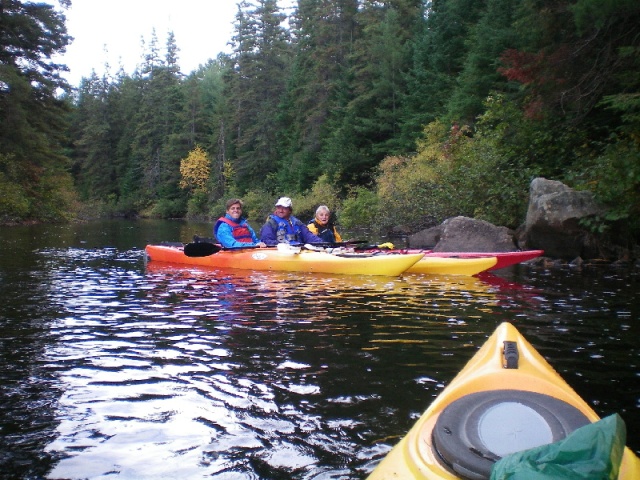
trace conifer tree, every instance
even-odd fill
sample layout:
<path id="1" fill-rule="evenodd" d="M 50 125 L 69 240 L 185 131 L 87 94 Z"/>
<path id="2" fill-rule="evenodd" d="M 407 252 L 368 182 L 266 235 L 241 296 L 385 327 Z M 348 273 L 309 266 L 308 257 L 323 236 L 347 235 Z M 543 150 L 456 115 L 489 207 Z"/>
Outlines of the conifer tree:
<path id="1" fill-rule="evenodd" d="M 64 15 L 49 4 L 13 0 L 0 3 L 0 154 L 3 160 L 0 164 L 0 222 L 30 218 L 54 220 L 69 216 L 69 202 L 72 194 L 71 179 L 67 171 L 69 160 L 64 154 L 65 135 L 68 101 L 58 95 L 58 91 L 68 91 L 69 87 L 59 74 L 67 67 L 51 60 L 69 44 L 70 38 L 67 34 Z M 62 6 L 68 6 L 69 2 L 61 1 Z M 13 207 L 21 204 L 19 210 Z"/>
<path id="2" fill-rule="evenodd" d="M 340 87 L 346 83 L 348 68 L 348 57 L 355 34 L 355 20 L 358 4 L 357 0 L 300 0 L 291 22 L 294 42 L 294 59 L 282 111 L 283 119 L 282 135 L 283 154 L 279 169 L 279 183 L 294 185 L 300 190 L 307 188 L 324 172 L 339 170 L 339 165 L 335 165 L 332 158 L 325 165 L 318 161 L 325 144 L 329 142 L 327 123 L 333 111 L 340 108 Z"/>
<path id="3" fill-rule="evenodd" d="M 279 157 L 277 147 L 277 120 L 276 113 L 284 92 L 289 63 L 289 54 L 288 33 L 281 25 L 285 17 L 280 11 L 276 0 L 259 0 L 254 4 L 244 1 L 240 3 L 235 25 L 236 34 L 233 38 L 234 48 L 232 58 L 233 64 L 230 88 L 229 101 L 233 109 L 232 133 L 235 145 L 234 166 L 237 173 L 237 181 L 241 191 L 251 187 L 266 184 L 276 170 Z"/>

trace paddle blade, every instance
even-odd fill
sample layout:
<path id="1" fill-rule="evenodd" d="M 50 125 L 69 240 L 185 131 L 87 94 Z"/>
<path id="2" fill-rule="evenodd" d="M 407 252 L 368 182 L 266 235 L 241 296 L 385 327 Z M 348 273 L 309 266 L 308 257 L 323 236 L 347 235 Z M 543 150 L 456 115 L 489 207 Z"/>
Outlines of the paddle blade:
<path id="1" fill-rule="evenodd" d="M 187 243 L 184 247 L 184 254 L 189 257 L 203 257 L 211 255 L 216 253 L 220 251 L 221 247 L 212 243 L 198 242 L 200 243 Z"/>

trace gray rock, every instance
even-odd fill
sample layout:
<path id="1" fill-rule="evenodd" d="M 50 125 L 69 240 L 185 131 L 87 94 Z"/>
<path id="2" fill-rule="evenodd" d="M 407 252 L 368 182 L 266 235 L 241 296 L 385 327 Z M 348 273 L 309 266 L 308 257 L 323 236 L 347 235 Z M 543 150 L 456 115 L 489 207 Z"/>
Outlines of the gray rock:
<path id="1" fill-rule="evenodd" d="M 455 217 L 446 220 L 439 226 L 428 229 L 409 236 L 408 241 L 409 248 L 431 248 L 435 251 L 444 252 L 458 251 L 463 252 L 504 252 L 517 250 L 514 240 L 514 233 L 506 227 L 497 227 L 488 222 L 465 217 Z"/>
<path id="2" fill-rule="evenodd" d="M 408 236 L 407 240 L 409 248 L 420 248 L 433 249 L 439 241 L 443 231 L 443 225 L 439 225 L 418 232 Z"/>
<path id="3" fill-rule="evenodd" d="M 542 178 L 536 178 L 531 182 L 529 204 L 525 223 L 520 239 L 528 248 L 545 250 L 545 255 L 552 257 L 570 259 L 578 257 L 587 258 L 595 258 L 598 254 L 598 243 L 593 235 L 580 224 L 581 219 L 602 214 L 603 210 L 595 201 L 591 192 L 573 190 L 561 182 L 549 180 Z"/>

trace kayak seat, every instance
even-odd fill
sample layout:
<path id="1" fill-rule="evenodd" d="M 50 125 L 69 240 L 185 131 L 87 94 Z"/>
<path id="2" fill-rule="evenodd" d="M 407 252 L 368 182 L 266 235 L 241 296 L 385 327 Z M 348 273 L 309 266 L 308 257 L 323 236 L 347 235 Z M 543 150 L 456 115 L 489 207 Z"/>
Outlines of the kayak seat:
<path id="1" fill-rule="evenodd" d="M 494 390 L 474 393 L 464 396 L 447 406 L 440 414 L 432 433 L 433 449 L 441 463 L 463 478 L 471 480 L 489 479 L 493 464 L 502 457 L 512 453 L 559 441 L 578 428 L 590 423 L 589 419 L 576 408 L 563 401 L 547 395 L 519 390 Z"/>

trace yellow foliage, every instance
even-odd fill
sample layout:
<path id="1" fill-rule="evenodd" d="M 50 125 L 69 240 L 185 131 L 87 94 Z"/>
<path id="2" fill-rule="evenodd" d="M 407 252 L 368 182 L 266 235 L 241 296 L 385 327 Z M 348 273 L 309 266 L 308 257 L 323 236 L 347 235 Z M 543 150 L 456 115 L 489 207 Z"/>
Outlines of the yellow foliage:
<path id="1" fill-rule="evenodd" d="M 235 177 L 235 170 L 233 167 L 232 163 L 226 160 L 223 164 L 223 170 L 222 174 L 226 184 L 230 184 L 232 179 Z"/>
<path id="2" fill-rule="evenodd" d="M 196 146 L 188 155 L 186 158 L 181 160 L 180 167 L 180 171 L 182 178 L 179 183 L 180 187 L 184 189 L 205 190 L 209 179 L 210 171 L 210 162 L 206 153 L 200 146 Z"/>

